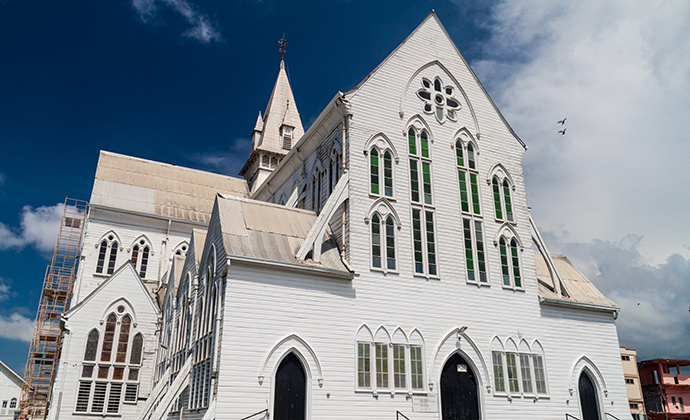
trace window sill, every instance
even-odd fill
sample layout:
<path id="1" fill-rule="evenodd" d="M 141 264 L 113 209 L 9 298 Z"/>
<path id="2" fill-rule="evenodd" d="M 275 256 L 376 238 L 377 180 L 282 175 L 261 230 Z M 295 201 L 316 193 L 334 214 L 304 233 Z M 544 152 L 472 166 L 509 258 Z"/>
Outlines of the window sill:
<path id="1" fill-rule="evenodd" d="M 422 278 L 427 280 L 439 280 L 441 279 L 440 275 L 430 275 L 419 273 L 414 273 L 413 276 L 417 278 Z"/>
<path id="2" fill-rule="evenodd" d="M 522 287 L 508 286 L 504 285 L 501 287 L 505 290 L 511 290 L 514 292 L 525 292 L 525 289 Z"/>
<path id="3" fill-rule="evenodd" d="M 93 276 L 96 277 L 101 277 L 105 278 L 110 276 L 113 274 L 98 273 L 94 273 Z"/>
<path id="4" fill-rule="evenodd" d="M 475 285 L 479 288 L 486 287 L 491 287 L 489 282 L 484 282 L 470 281 L 465 282 L 470 285 Z"/>
<path id="5" fill-rule="evenodd" d="M 398 270 L 394 270 L 386 269 L 375 267 L 370 267 L 370 271 L 381 273 L 385 275 L 389 274 L 393 274 L 398 275 L 399 273 L 399 271 Z"/>

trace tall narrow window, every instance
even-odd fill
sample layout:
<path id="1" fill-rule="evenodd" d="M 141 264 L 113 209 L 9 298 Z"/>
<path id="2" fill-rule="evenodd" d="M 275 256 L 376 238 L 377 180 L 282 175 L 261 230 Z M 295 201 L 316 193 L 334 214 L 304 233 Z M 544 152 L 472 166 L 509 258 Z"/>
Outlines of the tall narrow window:
<path id="1" fill-rule="evenodd" d="M 395 230 L 393 218 L 392 216 L 387 216 L 385 225 L 386 241 L 386 254 L 387 268 L 390 270 L 396 270 L 396 261 L 395 238 Z"/>
<path id="2" fill-rule="evenodd" d="M 416 159 L 410 159 L 410 167 L 411 189 L 411 198 L 412 202 L 420 203 L 419 176 L 418 162 Z"/>
<path id="3" fill-rule="evenodd" d="M 358 388 L 371 388 L 371 371 L 370 348 L 370 343 L 358 343 Z"/>
<path id="4" fill-rule="evenodd" d="M 467 184 L 466 173 L 463 169 L 458 171 L 460 194 L 461 204 L 461 208 L 462 212 L 469 213 L 469 198 Z"/>
<path id="5" fill-rule="evenodd" d="M 321 170 L 316 169 L 313 175 L 312 182 L 312 208 L 316 213 L 320 212 L 321 208 Z"/>
<path id="6" fill-rule="evenodd" d="M 107 240 L 106 242 L 105 240 L 101 242 L 99 249 L 99 253 L 96 270 L 97 273 L 102 273 L 103 271 L 107 251 L 108 247 Z"/>
<path id="7" fill-rule="evenodd" d="M 84 361 L 96 361 L 97 350 L 99 338 L 99 334 L 97 330 L 92 330 L 89 334 L 87 340 L 85 352 L 84 357 Z"/>
<path id="8" fill-rule="evenodd" d="M 413 219 L 413 225 L 412 223 L 413 237 L 414 254 L 415 272 L 424 274 L 424 260 L 422 246 L 422 238 L 421 215 L 421 210 L 412 209 Z"/>
<path id="9" fill-rule="evenodd" d="M 118 245 L 119 246 L 117 242 L 113 242 L 111 245 L 110 256 L 109 258 L 107 274 L 112 274 L 114 271 L 116 261 L 116 257 L 118 249 Z"/>
<path id="10" fill-rule="evenodd" d="M 131 323 L 131 319 L 129 316 L 125 316 L 122 320 L 121 323 L 117 349 L 115 363 L 126 363 L 126 358 L 129 340 L 129 334 Z"/>
<path id="11" fill-rule="evenodd" d="M 412 230 L 414 254 L 414 273 L 430 276 L 438 276 L 438 270 L 436 256 L 436 244 L 433 207 L 432 168 L 429 132 L 423 129 L 418 132 L 411 126 L 408 131 L 410 160 L 411 200 L 414 206 L 412 210 Z"/>
<path id="12" fill-rule="evenodd" d="M 470 220 L 466 219 L 463 219 L 463 230 L 465 250 L 465 258 L 467 273 L 467 279 L 472 282 L 476 281 L 475 269 L 474 264 L 474 256 L 472 240 L 471 227 Z"/>
<path id="13" fill-rule="evenodd" d="M 374 214 L 371 220 L 372 242 L 372 266 L 378 268 L 382 268 L 381 253 L 381 226 L 380 219 L 378 214 Z"/>
<path id="14" fill-rule="evenodd" d="M 412 155 L 417 155 L 416 134 L 415 130 L 411 127 L 408 131 L 408 138 L 409 154 Z"/>
<path id="15" fill-rule="evenodd" d="M 393 345 L 393 365 L 394 387 L 397 389 L 404 389 L 407 387 L 406 380 L 406 370 L 405 349 L 405 345 Z"/>
<path id="16" fill-rule="evenodd" d="M 499 241 L 499 247 L 501 263 L 502 270 L 503 284 L 505 286 L 510 286 L 511 284 L 509 263 L 508 260 L 507 249 L 505 240 L 502 236 Z"/>
<path id="17" fill-rule="evenodd" d="M 476 216 L 480 214 L 479 191 L 478 188 L 477 175 L 474 173 L 470 173 L 470 185 L 471 193 L 473 208 L 473 212 Z"/>
<path id="18" fill-rule="evenodd" d="M 472 143 L 468 143 L 467 149 L 468 153 L 468 164 L 470 169 L 477 169 L 476 167 L 475 154 L 474 147 Z"/>
<path id="19" fill-rule="evenodd" d="M 509 388 L 511 393 L 519 393 L 519 386 L 517 364 L 517 355 L 514 353 L 506 353 L 506 362 L 508 377 Z"/>
<path id="20" fill-rule="evenodd" d="M 528 354 L 520 353 L 520 367 L 522 383 L 522 388 L 524 393 L 529 394 L 533 393 L 532 379 L 530 361 L 530 355 Z"/>
<path id="21" fill-rule="evenodd" d="M 500 187 L 499 186 L 498 179 L 495 177 L 493 177 L 492 182 L 492 186 L 494 202 L 496 219 L 503 219 L 502 207 Z"/>
<path id="22" fill-rule="evenodd" d="M 464 163 L 463 148 L 462 142 L 458 139 L 455 144 L 456 156 L 456 162 L 457 166 L 464 167 Z"/>
<path id="23" fill-rule="evenodd" d="M 147 270 L 149 258 L 149 248 L 150 247 L 146 246 L 143 248 L 141 261 L 140 276 L 140 277 L 145 279 Z"/>
<path id="24" fill-rule="evenodd" d="M 436 252 L 435 245 L 434 226 L 434 222 L 433 213 L 429 211 L 426 211 L 426 231 L 427 253 L 427 264 L 428 274 L 433 275 L 437 275 Z"/>
<path id="25" fill-rule="evenodd" d="M 522 287 L 521 280 L 519 259 L 518 254 L 518 250 L 517 241 L 513 238 L 510 243 L 511 251 L 512 262 L 513 272 L 513 278 L 515 286 L 519 288 Z"/>
<path id="26" fill-rule="evenodd" d="M 113 344 L 115 332 L 116 322 L 116 318 L 114 314 L 110 314 L 107 318 L 102 348 L 100 362 L 110 362 L 113 348 Z"/>
<path id="27" fill-rule="evenodd" d="M 384 153 L 383 161 L 384 185 L 384 195 L 388 197 L 393 197 L 393 178 L 392 157 L 391 152 L 387 150 Z"/>
<path id="28" fill-rule="evenodd" d="M 497 351 L 493 351 L 492 354 L 493 368 L 494 380 L 494 384 L 495 392 L 505 392 L 505 384 L 503 362 L 503 356 L 502 352 Z"/>
<path id="29" fill-rule="evenodd" d="M 384 343 L 378 343 L 375 345 L 376 351 L 376 384 L 377 388 L 389 388 L 389 378 L 388 355 L 388 344 Z"/>
<path id="30" fill-rule="evenodd" d="M 543 363 L 543 356 L 535 354 L 531 356 L 534 364 L 535 381 L 537 393 L 543 395 L 547 394 L 546 380 L 545 371 Z"/>
<path id="31" fill-rule="evenodd" d="M 377 149 L 372 149 L 370 153 L 370 178 L 371 190 L 370 190 L 372 194 L 378 195 L 380 191 L 379 190 L 380 185 L 379 184 L 379 157 Z"/>
<path id="32" fill-rule="evenodd" d="M 422 350 L 421 346 L 410 346 L 410 362 L 411 388 L 417 390 L 424 389 L 423 376 L 423 369 Z"/>
<path id="33" fill-rule="evenodd" d="M 508 221 L 514 221 L 512 209 L 512 206 L 510 192 L 510 186 L 506 178 L 503 181 L 503 196 L 505 207 L 506 217 Z"/>

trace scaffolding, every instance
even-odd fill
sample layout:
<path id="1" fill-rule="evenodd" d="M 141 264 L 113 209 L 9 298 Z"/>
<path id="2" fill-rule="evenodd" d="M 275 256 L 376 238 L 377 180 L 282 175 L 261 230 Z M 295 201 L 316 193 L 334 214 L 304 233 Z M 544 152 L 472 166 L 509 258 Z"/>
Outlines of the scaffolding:
<path id="1" fill-rule="evenodd" d="M 47 268 L 35 323 L 32 341 L 27 360 L 20 407 L 22 418 L 44 419 L 47 413 L 52 385 L 59 360 L 62 341 L 62 334 L 60 324 L 61 316 L 69 306 L 72 294 L 72 290 L 80 253 L 82 236 L 89 206 L 86 201 L 66 198 L 64 204 L 60 226 L 51 262 Z"/>

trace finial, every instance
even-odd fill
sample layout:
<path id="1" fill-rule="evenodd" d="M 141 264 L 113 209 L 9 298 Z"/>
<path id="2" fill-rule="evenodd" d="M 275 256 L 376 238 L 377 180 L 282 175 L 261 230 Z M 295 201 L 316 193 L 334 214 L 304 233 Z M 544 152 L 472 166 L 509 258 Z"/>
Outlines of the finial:
<path id="1" fill-rule="evenodd" d="M 286 53 L 286 47 L 290 46 L 289 45 L 289 44 L 285 39 L 283 33 L 283 37 L 278 41 L 279 47 L 280 45 L 279 51 L 281 54 L 281 61 L 283 61 Z"/>

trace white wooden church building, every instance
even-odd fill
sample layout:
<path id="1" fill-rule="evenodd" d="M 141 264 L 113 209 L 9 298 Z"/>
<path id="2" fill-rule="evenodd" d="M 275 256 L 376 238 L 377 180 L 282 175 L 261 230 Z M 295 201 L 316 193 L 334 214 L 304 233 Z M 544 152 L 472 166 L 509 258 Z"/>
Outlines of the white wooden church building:
<path id="1" fill-rule="evenodd" d="M 615 321 L 619 308 L 601 294 L 564 256 L 550 255 L 529 214 L 522 165 L 526 145 L 516 136 L 433 12 L 364 81 L 346 93 L 338 92 L 305 133 L 282 62 L 267 109 L 256 119 L 251 153 L 239 179 L 101 151 L 94 183 L 81 260 L 71 309 L 64 314 L 64 346 L 48 418 L 57 419 L 121 418 L 126 419 L 393 419 L 397 418 L 450 420 L 563 419 L 567 413 L 580 420 L 630 418 Z"/>

